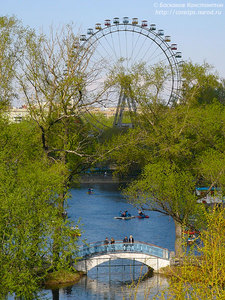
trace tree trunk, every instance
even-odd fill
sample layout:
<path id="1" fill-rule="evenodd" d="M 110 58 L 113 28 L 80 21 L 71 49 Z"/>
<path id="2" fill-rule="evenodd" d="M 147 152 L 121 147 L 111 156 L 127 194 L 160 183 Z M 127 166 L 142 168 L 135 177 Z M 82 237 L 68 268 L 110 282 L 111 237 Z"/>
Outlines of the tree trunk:
<path id="1" fill-rule="evenodd" d="M 58 269 L 56 268 L 57 266 L 60 258 L 61 244 L 61 239 L 63 239 L 62 234 L 61 226 L 57 226 L 54 231 L 53 242 L 53 265 L 54 269 Z M 58 214 L 59 218 L 65 218 L 64 211 L 64 210 L 65 191 L 65 190 L 61 192 L 59 196 L 58 209 Z"/>
<path id="2" fill-rule="evenodd" d="M 183 256 L 182 239 L 182 225 L 178 222 L 174 220 L 175 226 L 175 251 L 176 257 L 181 257 Z"/>
<path id="3" fill-rule="evenodd" d="M 53 289 L 52 292 L 52 299 L 55 300 L 59 300 L 59 289 Z"/>

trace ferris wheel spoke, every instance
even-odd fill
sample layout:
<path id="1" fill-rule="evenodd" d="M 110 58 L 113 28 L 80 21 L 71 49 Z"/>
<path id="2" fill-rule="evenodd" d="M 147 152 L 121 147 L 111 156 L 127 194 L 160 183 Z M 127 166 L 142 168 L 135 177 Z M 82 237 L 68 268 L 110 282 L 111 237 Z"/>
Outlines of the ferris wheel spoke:
<path id="1" fill-rule="evenodd" d="M 118 57 L 115 47 L 114 39 L 113 38 L 113 34 L 110 34 L 113 48 L 113 52 L 115 53 L 116 61 L 118 61 Z"/>
<path id="2" fill-rule="evenodd" d="M 133 54 L 135 50 L 136 52 L 136 47 L 139 41 L 141 35 L 139 34 L 134 44 L 133 49 L 132 47 L 131 59 L 132 65 L 134 63 Z"/>
<path id="3" fill-rule="evenodd" d="M 102 50 L 103 48 L 106 53 L 106 57 L 109 59 L 112 59 L 112 55 L 110 53 L 106 48 L 102 41 L 101 40 L 100 38 L 100 44 L 102 48 Z"/>
<path id="4" fill-rule="evenodd" d="M 126 69 L 128 69 L 128 57 L 127 46 L 128 48 L 127 41 L 127 32 L 125 29 L 124 33 L 125 37 L 125 55 Z"/>
<path id="5" fill-rule="evenodd" d="M 93 58 L 92 58 L 90 63 L 92 66 L 95 65 L 99 68 L 102 66 L 102 68 L 104 68 L 109 65 L 109 60 L 112 61 L 112 56 L 106 48 L 102 43 L 101 41 L 98 41 L 98 44 L 95 50 L 95 54 Z M 99 49 L 99 48 L 103 49 L 106 54 L 104 55 Z"/>
<path id="6" fill-rule="evenodd" d="M 171 81 L 171 85 L 167 87 L 164 87 L 164 91 L 168 96 L 171 92 L 172 88 L 172 83 Z"/>
<path id="7" fill-rule="evenodd" d="M 143 55 L 143 59 L 144 57 L 146 61 L 146 57 L 150 50 L 154 44 L 154 40 L 152 40 L 149 46 Z"/>
<path id="8" fill-rule="evenodd" d="M 120 36 L 119 30 L 117 30 L 118 34 L 118 38 L 119 48 L 120 58 L 122 56 L 121 53 L 121 49 Z"/>
<path id="9" fill-rule="evenodd" d="M 139 54 L 140 56 L 141 59 L 138 60 L 143 61 L 145 60 L 145 56 L 147 51 L 146 50 L 143 54 L 143 50 L 146 43 L 149 39 L 149 36 L 147 35 L 143 35 L 144 37 L 142 42 L 140 46 L 138 51 L 137 52 L 135 58 L 134 56 L 134 60 L 135 62 Z M 153 41 L 152 42 L 148 48 L 149 49 L 151 48 Z"/>
<path id="10" fill-rule="evenodd" d="M 158 61 L 159 64 L 161 64 L 165 63 L 168 59 L 164 57 L 164 58 Z"/>
<path id="11" fill-rule="evenodd" d="M 151 54 L 151 55 L 146 58 L 149 60 L 153 59 L 151 58 L 155 56 L 153 55 L 158 51 L 163 52 L 161 48 L 160 47 L 161 44 L 157 43 L 155 45 L 155 49 Z"/>
<path id="12" fill-rule="evenodd" d="M 119 60 L 118 59 L 114 46 L 113 36 L 114 35 L 110 34 L 112 41 L 112 46 L 108 40 L 108 34 L 103 36 L 105 37 L 104 38 L 106 42 L 109 47 L 109 48 L 113 54 L 114 58 L 115 56 L 115 61 Z"/>
<path id="13" fill-rule="evenodd" d="M 98 44 L 95 50 L 96 53 L 105 61 L 107 56 L 107 60 L 112 60 L 112 56 L 110 52 L 113 52 L 115 57 L 116 57 L 116 51 L 114 51 L 112 45 L 111 47 L 110 43 L 107 38 L 107 35 L 104 35 L 102 34 L 101 38 L 96 38 L 96 41 Z M 103 49 L 105 53 L 105 56 L 102 52 Z M 104 44 L 104 40 L 106 41 L 106 45 Z M 109 49 L 107 49 L 107 44 L 109 47 Z M 100 51 L 99 49 L 100 47 Z"/>
<path id="14" fill-rule="evenodd" d="M 94 53 L 93 57 L 92 55 L 92 60 L 97 60 L 100 58 L 96 57 L 96 53 L 99 57 L 101 57 L 102 60 L 104 60 L 105 56 L 98 50 L 99 46 L 98 48 L 98 44 L 101 44 L 101 40 L 99 39 L 95 36 L 95 40 L 93 44 L 92 43 L 90 47 L 93 46 L 95 46 Z M 104 50 L 104 45 L 103 48 Z"/>
<path id="15" fill-rule="evenodd" d="M 159 64 L 164 60 L 165 62 L 165 58 L 161 60 L 159 60 L 159 57 L 163 55 L 165 55 L 161 52 L 157 53 L 159 54 L 155 53 L 157 54 L 151 57 L 151 61 L 154 62 L 154 60 L 158 59 L 157 60 L 157 64 Z"/>

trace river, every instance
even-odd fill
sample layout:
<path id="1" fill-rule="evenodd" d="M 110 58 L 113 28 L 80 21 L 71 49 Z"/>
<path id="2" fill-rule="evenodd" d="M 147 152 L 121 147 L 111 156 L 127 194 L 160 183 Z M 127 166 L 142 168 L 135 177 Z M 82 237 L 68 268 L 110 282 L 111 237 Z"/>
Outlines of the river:
<path id="1" fill-rule="evenodd" d="M 68 217 L 75 222 L 80 221 L 83 231 L 82 238 L 88 242 L 103 241 L 107 236 L 110 240 L 111 236 L 116 240 L 121 240 L 126 236 L 133 235 L 135 240 L 151 243 L 168 249 L 174 252 L 175 232 L 174 223 L 172 219 L 156 212 L 148 212 L 149 219 L 139 219 L 123 220 L 113 219 L 118 216 L 120 211 L 128 210 L 131 215 L 137 215 L 137 209 L 127 202 L 121 194 L 118 184 L 103 182 L 101 183 L 83 184 L 78 188 L 71 189 L 71 197 L 68 202 Z M 145 272 L 147 268 L 137 265 L 135 267 L 131 266 L 131 261 L 123 260 L 119 260 L 112 263 L 110 270 L 106 263 L 101 267 L 93 269 L 75 285 L 67 287 L 61 288 L 57 291 L 46 291 L 48 297 L 53 299 L 67 300 L 71 299 L 82 300 L 104 300 L 135 299 L 130 295 L 135 291 L 129 287 L 133 279 L 137 281 L 139 274 Z M 149 293 L 149 299 L 167 285 L 166 279 L 154 274 L 154 276 L 140 283 L 137 292 L 137 300 L 147 299 L 145 293 Z M 89 195 L 87 192 L 89 187 L 93 188 L 93 194 Z"/>

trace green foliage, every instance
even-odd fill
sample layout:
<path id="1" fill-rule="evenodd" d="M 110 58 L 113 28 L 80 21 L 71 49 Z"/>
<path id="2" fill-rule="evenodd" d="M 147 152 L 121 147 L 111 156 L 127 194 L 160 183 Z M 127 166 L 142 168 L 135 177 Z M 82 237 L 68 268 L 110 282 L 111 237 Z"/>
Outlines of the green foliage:
<path id="1" fill-rule="evenodd" d="M 6 110 L 10 105 L 12 101 L 18 97 L 18 93 L 16 83 L 17 72 L 18 62 L 23 54 L 24 48 L 24 41 L 30 30 L 23 27 L 19 21 L 14 17 L 0 16 L 0 79 L 0 111 Z"/>
<path id="2" fill-rule="evenodd" d="M 69 171 L 64 183 L 66 187 L 71 181 L 73 177 L 78 175 L 85 164 L 90 164 L 90 158 L 95 148 L 95 140 L 96 132 L 90 126 L 86 120 L 87 103 L 85 97 L 87 74 L 86 70 L 88 61 L 88 50 L 85 50 L 83 54 L 77 46 L 78 39 L 75 35 L 71 26 L 68 25 L 59 31 L 52 31 L 50 38 L 40 35 L 32 34 L 26 41 L 26 49 L 25 54 L 20 61 L 21 73 L 19 77 L 19 84 L 24 94 L 29 111 L 30 116 L 35 122 L 39 129 L 40 141 L 44 150 L 51 161 L 60 162 L 64 164 Z"/>
<path id="3" fill-rule="evenodd" d="M 173 217 L 184 224 L 188 222 L 188 216 L 193 214 L 197 205 L 194 193 L 195 184 L 192 175 L 189 171 L 181 170 L 173 164 L 171 164 L 164 160 L 160 161 L 161 162 L 146 165 L 140 178 L 132 183 L 128 188 L 126 192 L 127 196 L 138 206 L 147 205 L 147 208 L 167 214 Z"/>
<path id="4" fill-rule="evenodd" d="M 120 92 L 122 90 L 125 95 L 129 98 L 135 99 L 138 107 L 143 109 L 150 104 L 160 103 L 164 103 L 162 94 L 165 86 L 165 82 L 169 79 L 169 72 L 163 63 L 158 64 L 151 67 L 148 67 L 144 62 L 134 64 L 130 70 L 125 70 L 119 61 L 117 65 L 113 66 L 105 83 L 105 88 L 106 90 L 113 86 Z"/>
<path id="5" fill-rule="evenodd" d="M 20 124 L 7 124 L 5 120 L 0 120 L 1 131 L 0 136 L 1 143 L 0 160 L 0 244 L 0 277 L 1 285 L 0 290 L 1 294 L 15 293 L 18 297 L 22 296 L 28 299 L 32 299 L 51 268 L 59 269 L 61 268 L 70 269 L 71 265 L 71 260 L 75 260 L 76 254 L 76 242 L 79 236 L 79 230 L 70 229 L 73 224 L 67 220 L 65 221 L 59 213 L 58 205 L 60 201 L 59 196 L 65 188 L 64 181 L 68 175 L 65 167 L 62 163 L 53 164 L 48 160 L 40 144 L 38 131 L 34 124 L 29 122 L 25 122 Z M 57 238 L 59 255 L 57 260 L 57 264 L 53 265 L 54 257 L 54 245 L 53 240 L 56 234 L 60 232 Z"/>
<path id="6" fill-rule="evenodd" d="M 222 84 L 220 83 L 217 75 L 211 72 L 213 68 L 206 62 L 202 65 L 194 64 L 192 62 L 188 62 L 181 65 L 181 74 L 183 83 L 182 84 L 182 97 L 181 101 L 184 103 L 190 102 L 196 105 L 208 104 L 212 103 L 214 98 L 219 98 L 219 91 L 221 91 Z"/>
<path id="7" fill-rule="evenodd" d="M 178 268 L 178 270 L 172 273 L 172 279 L 169 287 L 167 299 L 225 299 L 224 286 L 225 282 L 224 281 L 225 276 L 224 272 L 225 268 L 225 249 L 224 245 L 225 241 L 224 239 L 225 235 L 225 214 L 224 209 L 220 209 L 214 208 L 210 214 L 205 214 L 207 224 L 206 229 L 201 231 L 200 240 L 202 242 L 196 245 L 199 255 L 197 256 L 192 253 L 187 254 L 184 260 L 183 265 Z"/>
<path id="8" fill-rule="evenodd" d="M 140 104 L 135 125 L 135 129 L 113 139 L 112 145 L 116 151 L 111 156 L 116 162 L 118 172 L 129 173 L 138 165 L 142 173 L 128 188 L 126 192 L 131 202 L 138 206 L 143 206 L 147 209 L 159 211 L 173 217 L 176 227 L 176 236 L 181 239 L 181 226 L 193 226 L 197 227 L 204 222 L 203 212 L 204 208 L 196 203 L 195 187 L 202 184 L 212 186 L 217 185 L 224 186 L 224 114 L 225 110 L 223 105 L 215 99 L 211 99 L 209 94 L 210 101 L 205 101 L 202 96 L 208 88 L 217 89 L 220 85 L 216 76 L 210 72 L 210 66 L 206 64 L 202 66 L 187 63 L 182 65 L 183 86 L 182 90 L 183 94 L 181 101 L 172 107 L 165 106 L 156 92 L 157 101 L 151 101 L 148 86 L 142 85 L 142 90 L 139 94 L 136 89 L 134 93 Z M 160 70 L 154 70 L 153 74 L 139 65 L 137 77 L 144 76 L 150 78 L 145 82 L 151 82 L 150 77 L 162 74 Z M 199 98 L 203 99 L 204 105 L 199 105 Z M 195 224 L 189 220 L 198 219 Z"/>
<path id="9" fill-rule="evenodd" d="M 90 164 L 90 158 L 95 146 L 95 136 L 90 135 L 90 127 L 81 116 L 82 105 L 86 109 L 82 96 L 85 92 L 85 80 L 86 76 L 84 66 L 85 57 L 81 60 L 81 54 L 76 46 L 77 38 L 74 34 L 71 27 L 67 26 L 60 33 L 52 34 L 49 39 L 42 35 L 37 35 L 31 31 L 24 32 L 23 39 L 25 46 L 20 54 L 19 65 L 20 74 L 16 74 L 20 89 L 24 94 L 30 114 L 26 122 L 19 124 L 11 124 L 6 120 L 0 118 L 0 151 L 0 212 L 1 216 L 0 229 L 0 239 L 1 243 L 0 254 L 0 279 L 3 283 L 0 288 L 2 294 L 13 293 L 18 297 L 22 296 L 28 299 L 32 299 L 49 271 L 70 270 L 76 258 L 77 241 L 81 231 L 63 216 L 68 196 L 68 188 L 73 176 L 78 174 L 86 164 Z M 4 96 L 7 101 L 11 99 Z"/>

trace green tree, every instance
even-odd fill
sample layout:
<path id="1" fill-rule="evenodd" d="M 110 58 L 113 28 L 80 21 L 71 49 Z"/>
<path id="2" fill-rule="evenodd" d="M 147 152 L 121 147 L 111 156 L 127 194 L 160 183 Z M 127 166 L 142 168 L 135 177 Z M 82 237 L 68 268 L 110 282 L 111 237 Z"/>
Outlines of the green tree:
<path id="1" fill-rule="evenodd" d="M 17 78 L 24 94 L 30 117 L 36 125 L 39 135 L 39 141 L 49 163 L 58 166 L 63 166 L 59 171 L 61 174 L 61 182 L 63 187 L 58 195 L 57 208 L 59 217 L 64 221 L 63 215 L 65 210 L 65 202 L 70 184 L 80 174 L 83 169 L 87 168 L 98 155 L 94 152 L 96 141 L 95 136 L 95 132 L 87 122 L 85 118 L 87 108 L 94 104 L 97 100 L 93 99 L 87 100 L 86 93 L 89 76 L 87 67 L 90 53 L 89 49 L 84 49 L 79 46 L 79 39 L 74 33 L 72 27 L 68 25 L 60 31 L 51 31 L 50 37 L 33 33 L 27 38 L 25 55 L 21 61 L 21 72 Z M 62 242 L 64 238 L 63 223 L 57 222 L 55 228 L 55 232 L 53 236 L 53 265 L 56 271 L 61 264 L 60 258 L 60 254 L 63 250 L 62 246 Z"/>
<path id="2" fill-rule="evenodd" d="M 141 207 L 167 215 L 172 217 L 175 223 L 176 237 L 175 250 L 177 256 L 182 256 L 182 226 L 186 225 L 190 225 L 190 216 L 196 215 L 199 210 L 197 206 L 196 197 L 194 193 L 195 181 L 190 171 L 186 170 L 181 170 L 174 164 L 164 160 L 151 164 L 146 165 L 142 173 L 141 178 L 134 182 L 127 188 L 126 193 L 135 205 Z"/>
<path id="3" fill-rule="evenodd" d="M 19 96 L 17 87 L 16 82 L 16 76 L 18 69 L 18 63 L 20 58 L 23 54 L 25 37 L 30 30 L 22 26 L 21 22 L 14 17 L 1 16 L 0 19 L 0 82 L 0 111 L 5 110 L 11 105 L 13 100 L 16 100 Z"/>
<path id="4" fill-rule="evenodd" d="M 69 182 L 74 174 L 79 174 L 84 163 L 90 161 L 90 153 L 92 152 L 95 139 L 93 132 L 85 121 L 86 107 L 91 104 L 85 97 L 87 86 L 88 70 L 86 73 L 89 55 L 89 49 L 82 50 L 79 46 L 79 39 L 73 32 L 72 27 L 68 25 L 59 32 L 52 31 L 50 38 L 44 36 L 32 34 L 27 41 L 26 47 L 26 55 L 21 66 L 22 72 L 19 78 L 20 85 L 23 91 L 31 118 L 35 121 L 39 129 L 43 148 L 50 160 L 60 161 L 67 165 L 67 170 L 71 170 L 67 181 Z M 95 99 L 91 101 L 94 103 Z"/>
<path id="5" fill-rule="evenodd" d="M 225 265 L 224 240 L 225 221 L 224 209 L 214 209 L 210 214 L 206 213 L 206 228 L 201 233 L 201 243 L 197 244 L 197 250 L 199 253 L 198 257 L 191 251 L 186 255 L 182 266 L 178 267 L 170 273 L 172 275 L 166 299 L 225 299 L 224 286 L 224 263 Z M 158 297 L 158 299 L 163 299 L 162 298 Z"/>
<path id="6" fill-rule="evenodd" d="M 40 137 L 36 127 L 32 122 L 26 122 L 19 124 L 9 124 L 6 120 L 0 119 L 0 126 L 1 130 L 0 135 L 1 144 L 0 159 L 0 246 L 0 294 L 5 295 L 12 293 L 30 299 L 35 298 L 35 295 L 47 274 L 55 268 L 59 270 L 62 268 L 67 269 L 71 269 L 71 259 L 76 260 L 76 242 L 80 232 L 71 229 L 72 223 L 68 220 L 64 221 L 58 212 L 58 204 L 59 200 L 58 196 L 64 189 L 62 177 L 65 172 L 65 166 L 60 163 L 54 164 L 49 161 L 39 142 Z M 57 260 L 57 266 L 51 265 L 54 260 L 54 245 L 53 241 L 55 237 L 56 228 L 60 228 L 61 232 L 57 238 L 57 244 L 59 245 L 60 255 Z"/>
<path id="7" fill-rule="evenodd" d="M 224 118 L 224 106 L 215 100 L 210 104 L 202 106 L 197 105 L 202 82 L 210 82 L 211 86 L 218 84 L 216 78 L 213 74 L 207 74 L 207 67 L 188 64 L 183 66 L 183 76 L 185 79 L 183 85 L 183 97 L 180 102 L 172 107 L 164 106 L 161 101 L 151 101 L 144 97 L 146 105 L 142 106 L 142 101 L 137 116 L 136 128 L 118 140 L 118 144 L 127 141 L 127 143 L 122 151 L 115 152 L 112 156 L 116 161 L 118 165 L 118 169 L 123 172 L 130 171 L 136 163 L 142 161 L 139 165 L 143 171 L 134 183 L 127 188 L 126 194 L 130 196 L 131 202 L 138 206 L 142 205 L 147 209 L 159 211 L 172 217 L 175 221 L 176 233 L 176 241 L 175 245 L 177 256 L 182 254 L 181 242 L 182 234 L 182 227 L 187 226 L 192 226 L 196 227 L 200 225 L 200 220 L 197 225 L 190 222 L 194 215 L 204 219 L 203 216 L 204 207 L 197 204 L 195 193 L 195 187 L 199 184 L 213 184 L 214 180 L 219 181 L 214 177 L 213 181 L 205 169 L 208 163 L 206 153 L 211 149 L 223 152 L 221 145 L 224 145 L 223 122 Z M 120 163 L 126 161 L 126 169 Z M 217 176 L 222 174 L 218 169 Z"/>

